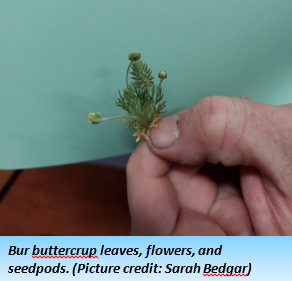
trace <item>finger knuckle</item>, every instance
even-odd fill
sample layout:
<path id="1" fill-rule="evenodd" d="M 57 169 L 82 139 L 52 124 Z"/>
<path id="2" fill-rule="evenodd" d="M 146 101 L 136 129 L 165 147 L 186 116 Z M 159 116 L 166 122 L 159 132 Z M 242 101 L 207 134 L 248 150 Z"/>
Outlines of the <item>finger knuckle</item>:
<path id="1" fill-rule="evenodd" d="M 228 118 L 228 110 L 229 104 L 226 98 L 222 97 L 213 96 L 204 98 L 198 102 L 198 117 L 200 121 L 200 129 L 203 133 L 203 135 L 206 139 L 206 141 L 210 142 L 214 145 L 221 145 L 225 138 L 228 130 L 229 119 Z"/>

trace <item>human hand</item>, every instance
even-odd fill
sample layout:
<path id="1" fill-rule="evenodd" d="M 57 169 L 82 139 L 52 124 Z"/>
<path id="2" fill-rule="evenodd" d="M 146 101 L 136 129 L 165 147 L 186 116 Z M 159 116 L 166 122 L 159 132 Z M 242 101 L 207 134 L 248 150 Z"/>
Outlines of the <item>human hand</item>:
<path id="1" fill-rule="evenodd" d="M 158 128 L 154 128 L 149 133 L 151 141 L 140 143 L 132 154 L 127 167 L 128 189 L 128 198 L 132 222 L 132 234 L 137 235 L 292 235 L 292 105 L 275 106 L 259 103 L 246 99 L 213 96 L 205 98 L 189 108 L 161 120 Z"/>

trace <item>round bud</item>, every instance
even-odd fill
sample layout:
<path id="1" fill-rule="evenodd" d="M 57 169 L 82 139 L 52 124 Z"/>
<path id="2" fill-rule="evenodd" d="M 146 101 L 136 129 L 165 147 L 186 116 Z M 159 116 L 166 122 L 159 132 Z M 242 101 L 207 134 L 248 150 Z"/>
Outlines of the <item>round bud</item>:
<path id="1" fill-rule="evenodd" d="M 91 124 L 98 124 L 102 121 L 102 117 L 101 113 L 97 112 L 93 112 L 95 113 L 89 113 L 88 118 L 88 122 Z"/>
<path id="2" fill-rule="evenodd" d="M 137 61 L 141 58 L 141 54 L 137 52 L 136 52 L 129 54 L 129 60 L 132 61 Z"/>
<path id="3" fill-rule="evenodd" d="M 167 74 L 166 71 L 162 70 L 161 72 L 160 70 L 158 77 L 161 79 L 166 79 L 167 78 Z"/>

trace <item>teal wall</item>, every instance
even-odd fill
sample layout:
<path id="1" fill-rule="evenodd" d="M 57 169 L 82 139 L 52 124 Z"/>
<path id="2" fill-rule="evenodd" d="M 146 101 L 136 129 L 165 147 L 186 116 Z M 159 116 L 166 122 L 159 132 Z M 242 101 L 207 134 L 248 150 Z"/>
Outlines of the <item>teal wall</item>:
<path id="1" fill-rule="evenodd" d="M 127 56 L 130 52 L 138 51 L 153 70 L 154 75 L 164 68 L 169 74 L 163 85 L 168 114 L 189 106 L 207 95 L 222 95 L 231 96 L 246 95 L 258 101 L 276 104 L 291 102 L 292 90 L 292 0 L 184 0 L 180 1 L 164 0 L 155 1 L 123 0 L 0 0 L 0 169 L 12 169 L 63 164 L 96 159 L 130 153 L 135 146 L 132 129 L 125 130 L 125 124 L 117 121 L 94 126 L 87 123 L 87 114 L 92 111 L 101 111 L 105 117 L 124 114 L 115 105 L 119 90 L 125 86 L 125 71 L 128 64 Z"/>

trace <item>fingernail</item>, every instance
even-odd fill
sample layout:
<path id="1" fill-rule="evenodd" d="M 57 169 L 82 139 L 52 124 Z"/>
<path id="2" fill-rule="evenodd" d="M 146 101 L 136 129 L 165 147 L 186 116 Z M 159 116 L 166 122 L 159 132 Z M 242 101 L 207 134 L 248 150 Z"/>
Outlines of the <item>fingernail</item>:
<path id="1" fill-rule="evenodd" d="M 159 126 L 150 130 L 149 135 L 151 142 L 154 147 L 158 149 L 162 149 L 167 148 L 175 144 L 179 134 L 179 130 L 178 127 L 179 123 L 178 116 L 172 116 L 161 119 L 157 124 Z"/>

